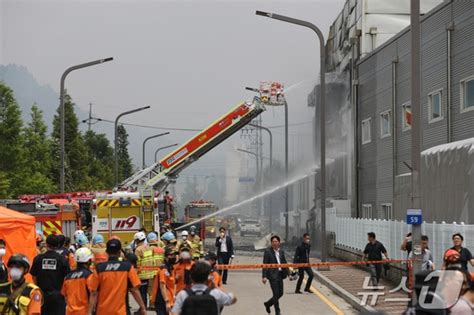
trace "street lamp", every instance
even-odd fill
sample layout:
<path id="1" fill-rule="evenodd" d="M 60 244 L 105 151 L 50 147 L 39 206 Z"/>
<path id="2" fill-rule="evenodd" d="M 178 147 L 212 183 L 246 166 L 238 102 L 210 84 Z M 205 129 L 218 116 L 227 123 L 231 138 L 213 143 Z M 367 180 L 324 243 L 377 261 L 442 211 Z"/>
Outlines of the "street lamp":
<path id="1" fill-rule="evenodd" d="M 145 166 L 145 152 L 146 142 L 152 139 L 160 137 L 166 135 L 167 135 L 171 132 L 165 132 L 163 133 L 157 134 L 146 138 L 143 142 L 142 149 L 142 167 L 144 170 Z"/>
<path id="2" fill-rule="evenodd" d="M 115 171 L 114 169 L 115 177 L 115 183 L 117 186 L 118 182 L 118 151 L 117 153 L 118 147 L 118 122 L 121 117 L 127 115 L 144 110 L 151 108 L 149 107 L 151 106 L 146 106 L 127 111 L 122 113 L 117 116 L 115 120 L 114 131 L 114 147 L 115 167 Z"/>
<path id="3" fill-rule="evenodd" d="M 65 88 L 65 80 L 68 74 L 72 71 L 88 67 L 104 63 L 113 60 L 113 57 L 107 57 L 109 58 L 101 59 L 85 63 L 72 66 L 66 69 L 62 75 L 60 81 L 60 192 L 64 194 L 65 184 L 65 110 L 64 106 Z"/>
<path id="4" fill-rule="evenodd" d="M 175 144 L 168 145 L 166 146 L 160 147 L 155 151 L 154 160 L 156 164 L 157 161 L 157 155 L 159 151 L 172 147 L 179 145 L 176 142 Z"/>
<path id="5" fill-rule="evenodd" d="M 320 155 L 320 183 L 321 205 L 321 261 L 325 262 L 327 254 L 326 233 L 326 161 L 325 152 L 326 142 L 325 111 L 325 95 L 326 91 L 325 84 L 325 47 L 324 36 L 320 29 L 315 25 L 309 22 L 285 16 L 261 11 L 256 11 L 256 14 L 262 16 L 267 17 L 285 22 L 302 26 L 309 28 L 317 34 L 320 45 L 320 136 L 321 140 Z M 314 193 L 316 197 L 318 189 L 318 185 L 315 184 Z M 315 117 L 316 117 L 317 107 L 315 105 Z M 315 131 L 316 129 L 316 119 L 315 120 Z"/>

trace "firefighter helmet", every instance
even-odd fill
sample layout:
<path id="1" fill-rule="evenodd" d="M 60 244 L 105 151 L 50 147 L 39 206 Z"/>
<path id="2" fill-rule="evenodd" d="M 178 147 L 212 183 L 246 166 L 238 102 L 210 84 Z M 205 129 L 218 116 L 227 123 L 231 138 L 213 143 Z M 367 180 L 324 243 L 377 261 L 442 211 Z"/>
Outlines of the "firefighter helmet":
<path id="1" fill-rule="evenodd" d="M 6 266 L 10 268 L 13 265 L 19 265 L 25 268 L 24 274 L 28 272 L 30 267 L 30 263 L 28 259 L 25 255 L 21 254 L 15 254 L 11 256 L 10 257 Z"/>
<path id="2" fill-rule="evenodd" d="M 175 239 L 175 235 L 171 232 L 169 231 L 165 233 L 164 233 L 162 237 L 162 238 L 164 241 L 168 241 L 168 242 L 173 240 Z"/>
<path id="3" fill-rule="evenodd" d="M 81 263 L 85 263 L 89 262 L 92 258 L 93 256 L 92 252 L 89 248 L 85 247 L 82 247 L 77 250 L 75 254 L 75 258 L 76 262 Z"/>
<path id="4" fill-rule="evenodd" d="M 104 237 L 100 234 L 97 234 L 96 237 L 95 235 L 92 241 L 94 245 L 106 242 L 104 241 Z"/>
<path id="5" fill-rule="evenodd" d="M 140 242 L 145 240 L 146 238 L 146 236 L 144 232 L 137 232 L 136 234 L 135 232 L 134 239 L 136 241 L 140 241 Z"/>
<path id="6" fill-rule="evenodd" d="M 460 255 L 458 251 L 454 249 L 449 249 L 445 252 L 444 257 L 444 259 L 446 263 L 450 264 L 454 264 L 459 263 L 460 257 Z"/>
<path id="7" fill-rule="evenodd" d="M 197 228 L 195 227 L 197 226 L 193 225 L 190 227 L 190 233 L 191 235 L 195 235 L 196 233 Z"/>

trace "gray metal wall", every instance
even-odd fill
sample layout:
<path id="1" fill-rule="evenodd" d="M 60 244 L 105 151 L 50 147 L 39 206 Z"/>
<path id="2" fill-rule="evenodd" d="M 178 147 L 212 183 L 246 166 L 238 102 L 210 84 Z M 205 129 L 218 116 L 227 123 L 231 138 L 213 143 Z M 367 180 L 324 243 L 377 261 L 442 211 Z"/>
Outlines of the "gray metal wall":
<path id="1" fill-rule="evenodd" d="M 358 141 L 359 155 L 359 207 L 363 204 L 372 204 L 374 217 L 382 218 L 381 207 L 382 203 L 393 203 L 394 219 L 404 219 L 407 195 L 394 196 L 394 191 L 405 191 L 400 187 L 394 187 L 395 180 L 393 174 L 394 162 L 396 175 L 410 172 L 403 162 L 410 164 L 411 130 L 402 131 L 402 105 L 410 100 L 410 29 L 405 29 L 388 42 L 360 61 L 357 66 L 358 74 L 358 95 L 357 100 L 359 137 Z M 474 1 L 460 0 L 442 4 L 422 18 L 421 66 L 422 78 L 421 104 L 422 108 L 422 150 L 448 142 L 447 96 L 448 66 L 448 35 L 447 26 L 453 25 L 451 45 L 451 85 L 452 141 L 474 137 L 474 111 L 460 113 L 460 80 L 474 74 Z M 428 94 L 438 89 L 442 91 L 444 119 L 433 123 L 428 123 Z M 382 139 L 380 131 L 380 113 L 392 107 L 393 82 L 395 85 L 395 114 L 391 113 L 395 134 Z M 368 117 L 372 118 L 371 129 L 372 139 L 371 143 L 363 145 L 361 140 L 362 132 L 360 123 Z M 392 81 L 392 64 L 395 60 L 396 82 Z"/>

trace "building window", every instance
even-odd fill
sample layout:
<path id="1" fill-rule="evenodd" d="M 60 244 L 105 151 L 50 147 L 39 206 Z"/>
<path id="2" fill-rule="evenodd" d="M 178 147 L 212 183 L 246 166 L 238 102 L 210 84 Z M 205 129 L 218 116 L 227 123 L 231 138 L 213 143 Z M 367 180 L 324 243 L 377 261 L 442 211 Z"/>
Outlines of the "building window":
<path id="1" fill-rule="evenodd" d="M 461 81 L 461 86 L 460 90 L 461 94 L 461 111 L 463 112 L 471 110 L 474 110 L 474 76 L 465 79 Z"/>
<path id="2" fill-rule="evenodd" d="M 362 217 L 365 218 L 372 218 L 372 205 L 370 204 L 362 204 Z"/>
<path id="3" fill-rule="evenodd" d="M 362 121 L 362 144 L 366 144 L 371 142 L 371 118 L 369 118 Z"/>
<path id="4" fill-rule="evenodd" d="M 381 205 L 382 209 L 382 213 L 383 219 L 389 220 L 393 219 L 392 203 L 385 203 Z"/>
<path id="5" fill-rule="evenodd" d="M 431 123 L 442 120 L 444 116 L 443 113 L 442 90 L 438 90 L 428 95 L 428 105 L 429 123 Z"/>
<path id="6" fill-rule="evenodd" d="M 389 110 L 386 111 L 380 114 L 380 124 L 381 138 L 383 138 L 387 137 L 391 135 L 391 111 Z"/>
<path id="7" fill-rule="evenodd" d="M 410 130 L 411 128 L 412 119 L 411 102 L 410 104 L 409 102 L 402 105 L 402 129 L 403 131 Z"/>

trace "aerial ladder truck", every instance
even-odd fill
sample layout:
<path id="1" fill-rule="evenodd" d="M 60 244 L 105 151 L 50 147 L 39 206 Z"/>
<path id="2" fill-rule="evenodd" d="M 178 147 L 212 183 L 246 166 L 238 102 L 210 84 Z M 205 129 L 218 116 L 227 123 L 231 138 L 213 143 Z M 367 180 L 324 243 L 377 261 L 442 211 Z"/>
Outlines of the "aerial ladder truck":
<path id="1" fill-rule="evenodd" d="M 245 126 L 265 110 L 265 106 L 277 106 L 285 104 L 283 85 L 277 82 L 261 82 L 259 89 L 248 89 L 259 93 L 251 101 L 243 102 L 215 121 L 180 147 L 150 166 L 139 171 L 119 184 L 112 193 L 97 194 L 93 204 L 92 226 L 94 235 L 100 233 L 107 239 L 115 235 L 119 237 L 126 243 L 132 240 L 133 236 L 140 228 L 144 228 L 148 231 L 160 231 L 160 216 L 157 196 L 165 191 L 168 185 L 175 182 L 182 171 L 208 152 Z"/>

